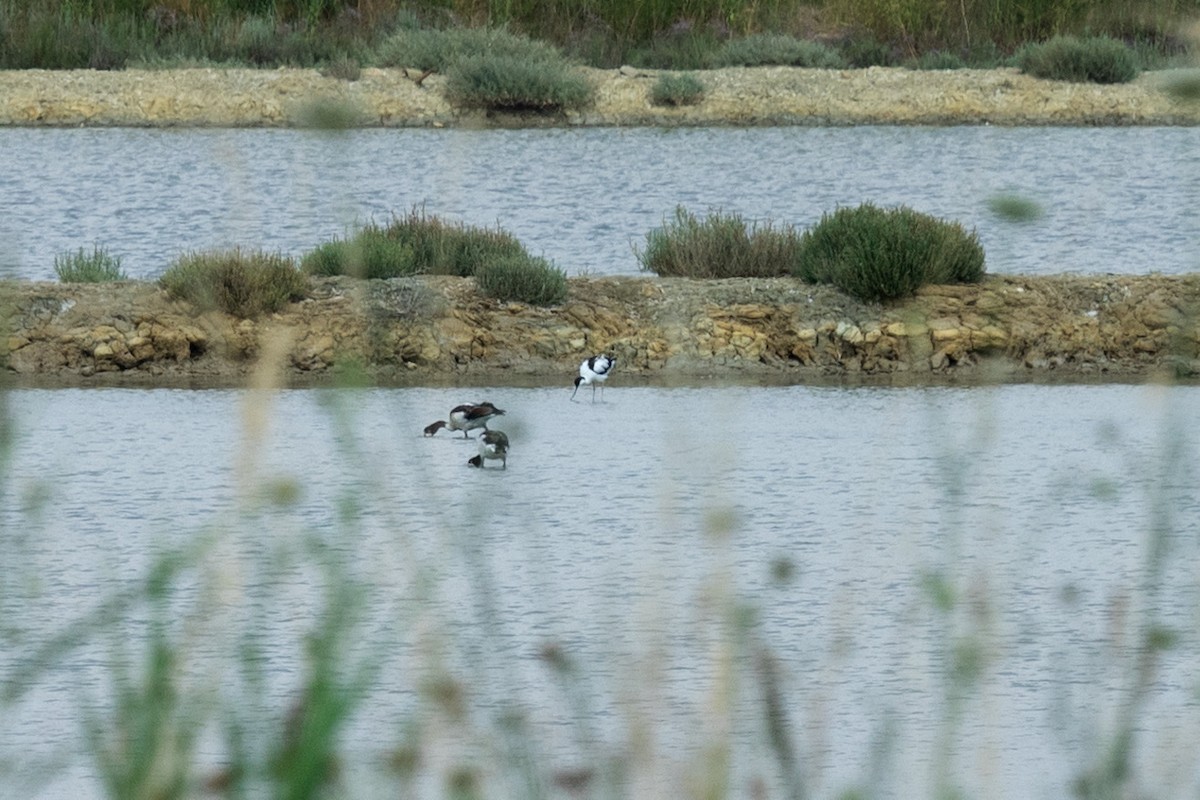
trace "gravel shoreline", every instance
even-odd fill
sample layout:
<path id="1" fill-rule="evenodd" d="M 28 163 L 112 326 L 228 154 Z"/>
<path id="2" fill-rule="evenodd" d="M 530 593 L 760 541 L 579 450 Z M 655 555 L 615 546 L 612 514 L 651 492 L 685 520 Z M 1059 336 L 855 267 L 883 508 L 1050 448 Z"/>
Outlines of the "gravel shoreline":
<path id="1" fill-rule="evenodd" d="M 348 114 L 354 127 L 707 126 L 744 125 L 977 124 L 1012 125 L 1200 125 L 1200 103 L 1179 102 L 1162 91 L 1167 73 L 1146 73 L 1130 84 L 1100 86 L 1034 79 L 1013 69 L 928 71 L 876 67 L 859 70 L 827 70 L 781 67 L 733 68 L 695 73 L 707 88 L 704 100 L 694 107 L 664 108 L 650 104 L 650 90 L 661 71 L 624 68 L 617 70 L 582 69 L 596 89 L 595 103 L 584 111 L 552 115 L 517 115 L 459 111 L 444 99 L 444 77 L 434 74 L 421 81 L 416 71 L 366 68 L 355 82 L 326 77 L 311 69 L 196 68 L 172 70 L 72 71 L 0 71 L 0 126 L 193 127 L 297 127 L 307 125 L 322 106 Z"/>

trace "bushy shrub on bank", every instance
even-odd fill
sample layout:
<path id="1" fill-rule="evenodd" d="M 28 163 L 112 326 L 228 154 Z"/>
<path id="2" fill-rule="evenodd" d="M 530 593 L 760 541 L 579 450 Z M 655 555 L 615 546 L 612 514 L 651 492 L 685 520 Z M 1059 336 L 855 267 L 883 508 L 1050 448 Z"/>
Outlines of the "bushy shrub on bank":
<path id="1" fill-rule="evenodd" d="M 1013 57 L 1021 71 L 1039 78 L 1076 82 L 1089 82 L 1105 84 L 1125 83 L 1134 79 L 1139 71 L 1135 53 L 1121 41 L 1106 37 L 1079 38 L 1072 36 L 1057 36 L 1043 43 L 1023 45 Z"/>
<path id="2" fill-rule="evenodd" d="M 674 107 L 695 105 L 703 100 L 705 93 L 705 86 L 699 78 L 690 73 L 662 74 L 655 82 L 650 91 L 650 101 L 652 105 Z"/>
<path id="3" fill-rule="evenodd" d="M 793 272 L 799 243 L 798 235 L 790 228 L 775 229 L 770 223 L 748 225 L 740 215 L 716 212 L 701 220 L 682 207 L 677 207 L 673 221 L 665 221 L 663 226 L 648 233 L 645 249 L 637 254 L 642 268 L 664 277 L 714 278 L 784 276 Z"/>
<path id="4" fill-rule="evenodd" d="M 351 237 L 323 243 L 302 256 L 301 268 L 305 273 L 325 276 L 342 275 L 370 279 L 386 279 L 423 274 L 475 277 L 480 290 L 489 296 L 505 300 L 516 300 L 535 305 L 555 305 L 565 300 L 567 288 L 565 273 L 544 259 L 531 256 L 515 237 L 501 229 L 483 229 L 449 222 L 415 209 L 403 216 L 396 216 L 386 227 L 371 223 L 361 227 Z"/>
<path id="5" fill-rule="evenodd" d="M 72 253 L 63 254 L 55 257 L 54 268 L 60 281 L 66 283 L 90 283 L 111 282 L 128 280 L 121 266 L 121 259 L 108 253 L 104 248 L 97 246 L 89 253 L 82 248 Z"/>
<path id="6" fill-rule="evenodd" d="M 529 61 L 515 56 L 483 55 L 460 59 L 447 70 L 446 96 L 450 102 L 461 107 L 499 111 L 523 112 L 529 111 L 547 113 L 582 108 L 591 102 L 593 91 L 588 81 L 564 60 Z"/>
<path id="7" fill-rule="evenodd" d="M 960 224 L 941 220 L 905 207 L 882 209 L 868 203 L 853 208 L 845 207 L 825 216 L 801 237 L 795 275 L 808 282 L 831 284 L 864 301 L 886 301 L 909 296 L 925 284 L 973 282 L 980 280 L 985 272 L 984 252 L 975 232 L 967 233 Z"/>
<path id="8" fill-rule="evenodd" d="M 565 273 L 544 258 L 523 255 L 506 257 L 481 264 L 475 274 L 478 288 L 487 296 L 502 300 L 520 301 L 531 305 L 548 306 L 561 304 L 567 297 L 567 279 Z"/>
<path id="9" fill-rule="evenodd" d="M 483 229 L 447 222 L 417 208 L 402 216 L 397 216 L 385 227 L 370 223 L 358 229 L 350 238 L 323 243 L 302 257 L 302 270 L 313 275 L 348 275 L 367 279 L 388 278 L 417 274 L 439 274 L 465 277 L 473 275 L 480 264 L 493 260 L 527 255 L 521 243 L 510 234 L 500 229 Z"/>
<path id="10" fill-rule="evenodd" d="M 246 319 L 279 310 L 289 303 L 304 297 L 307 281 L 292 260 L 286 256 L 258 251 L 244 252 L 236 248 L 230 250 L 194 253 L 181 256 L 161 276 L 158 283 L 174 297 L 190 302 L 202 310 L 217 310 Z"/>

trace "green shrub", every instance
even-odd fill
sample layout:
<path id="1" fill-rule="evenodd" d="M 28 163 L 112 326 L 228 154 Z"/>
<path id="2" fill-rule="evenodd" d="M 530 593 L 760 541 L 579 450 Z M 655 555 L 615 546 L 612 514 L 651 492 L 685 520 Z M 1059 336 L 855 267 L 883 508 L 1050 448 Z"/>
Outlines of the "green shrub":
<path id="1" fill-rule="evenodd" d="M 978 281 L 984 273 L 984 254 L 975 232 L 967 234 L 960 224 L 943 221 L 905 207 L 882 209 L 868 203 L 852 208 L 840 208 L 833 213 L 824 215 L 818 224 L 803 234 L 795 274 L 807 282 L 829 283 L 858 298 L 867 301 L 886 301 L 910 295 L 923 285 Z"/>
<path id="2" fill-rule="evenodd" d="M 567 296 L 567 281 L 565 273 L 543 258 L 525 255 L 506 257 L 488 262 L 477 269 L 475 275 L 478 287 L 485 295 L 501 300 L 522 302 L 533 305 L 548 306 L 561 304 Z"/>
<path id="3" fill-rule="evenodd" d="M 797 39 L 791 36 L 779 34 L 759 34 L 729 41 L 710 58 L 710 65 L 714 67 L 778 65 L 785 66 L 838 69 L 845 67 L 847 62 L 840 53 L 827 45 L 817 42 Z"/>
<path id="4" fill-rule="evenodd" d="M 592 100 L 592 88 L 583 76 L 574 72 L 566 61 L 532 61 L 510 56 L 484 55 L 458 60 L 447 72 L 446 96 L 451 102 L 462 107 L 501 111 L 517 111 L 552 112 L 583 107 Z"/>
<path id="5" fill-rule="evenodd" d="M 96 246 L 90 254 L 81 248 L 73 253 L 66 253 L 55 257 L 54 268 L 59 280 L 65 283 L 95 283 L 121 281 L 129 279 L 122 269 L 120 257 L 110 255 L 104 248 Z"/>
<path id="6" fill-rule="evenodd" d="M 402 30 L 388 38 L 378 49 L 377 62 L 383 67 L 404 67 L 445 72 L 453 65 L 463 60 L 488 56 L 513 59 L 534 63 L 562 61 L 561 52 L 551 44 L 510 33 L 503 28 L 453 28 L 444 30 L 424 29 Z"/>
<path id="7" fill-rule="evenodd" d="M 305 276 L 297 270 L 292 260 L 286 256 L 261 252 L 244 253 L 237 248 L 230 250 L 187 254 L 177 259 L 160 278 L 159 283 L 172 296 L 192 303 L 202 310 L 219 310 L 244 319 L 280 310 L 288 303 L 303 298 L 306 286 Z"/>
<path id="8" fill-rule="evenodd" d="M 350 238 L 323 243 L 302 257 L 301 267 L 304 272 L 316 275 L 347 275 L 370 279 L 392 278 L 417 274 L 439 274 L 465 277 L 473 275 L 479 266 L 492 260 L 527 256 L 524 246 L 509 233 L 499 229 L 481 229 L 460 224 L 448 223 L 419 209 L 415 209 L 403 216 L 397 216 L 385 227 L 370 223 L 358 229 Z"/>
<path id="9" fill-rule="evenodd" d="M 404 244 L 412 249 L 417 271 L 430 274 L 455 275 L 465 277 L 472 275 L 480 265 L 490 260 L 525 256 L 526 252 L 522 244 L 510 234 L 500 229 L 483 229 L 458 223 L 449 223 L 435 216 L 426 215 L 422 209 L 413 209 L 407 215 L 394 218 L 384 232 L 388 239 Z"/>
<path id="10" fill-rule="evenodd" d="M 421 272 L 411 245 L 388 236 L 386 231 L 373 224 L 361 228 L 349 239 L 336 239 L 321 244 L 302 256 L 301 270 L 308 274 L 325 276 L 342 275 L 370 279 L 383 279 L 411 275 Z"/>
<path id="11" fill-rule="evenodd" d="M 700 79 L 689 73 L 680 74 L 665 74 L 660 76 L 653 85 L 650 92 L 650 102 L 657 106 L 686 106 L 698 104 L 705 96 L 705 87 Z"/>
<path id="12" fill-rule="evenodd" d="M 740 215 L 716 212 L 702 221 L 682 207 L 677 207 L 674 219 L 647 234 L 646 249 L 636 254 L 643 268 L 663 277 L 714 278 L 784 276 L 794 271 L 800 238 L 790 227 L 776 230 L 769 224 L 748 226 Z"/>
<path id="13" fill-rule="evenodd" d="M 1046 42 L 1022 46 L 1014 55 L 1014 60 L 1021 71 L 1039 78 L 1076 82 L 1091 82 L 1105 84 L 1130 82 L 1138 75 L 1138 68 L 1134 54 L 1123 42 L 1105 37 L 1078 38 L 1071 36 L 1057 36 Z"/>

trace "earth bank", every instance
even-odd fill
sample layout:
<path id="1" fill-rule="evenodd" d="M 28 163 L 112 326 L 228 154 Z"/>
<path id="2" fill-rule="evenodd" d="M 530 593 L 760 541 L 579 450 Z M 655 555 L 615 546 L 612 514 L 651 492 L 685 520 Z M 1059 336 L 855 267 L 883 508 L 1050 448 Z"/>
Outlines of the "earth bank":
<path id="1" fill-rule="evenodd" d="M 947 380 L 1103 380 L 1200 376 L 1200 276 L 990 276 L 978 285 L 929 286 L 907 301 L 890 305 L 862 304 L 832 289 L 787 279 L 698 280 L 624 277 L 571 280 L 567 303 L 547 309 L 482 297 L 472 279 L 429 277 L 372 281 L 337 278 L 315 279 L 308 297 L 275 314 L 252 321 L 198 310 L 171 298 L 154 283 L 73 284 L 17 282 L 1 284 L 7 335 L 2 348 L 8 371 L 18 384 L 103 385 L 244 385 L 265 362 L 287 384 L 321 383 L 351 368 L 375 382 L 568 383 L 581 358 L 604 350 L 617 355 L 623 381 L 652 383 L 708 379 L 763 382 L 797 382 L 854 379 L 917 383 Z"/>
<path id="2" fill-rule="evenodd" d="M 172 70 L 74 71 L 0 71 L 0 126 L 156 126 L 269 127 L 302 126 L 324 117 L 316 109 L 337 109 L 333 116 L 358 126 L 709 125 L 999 124 L 1009 125 L 1200 125 L 1200 103 L 1181 103 L 1161 90 L 1170 75 L 1148 72 L 1129 84 L 1103 86 L 1036 79 L 1014 69 L 926 71 L 876 67 L 851 71 L 779 67 L 735 68 L 697 72 L 707 91 L 702 102 L 695 106 L 668 108 L 651 105 L 649 92 L 660 72 L 626 67 L 616 70 L 582 69 L 597 91 L 592 107 L 563 115 L 492 115 L 458 110 L 444 98 L 445 78 L 404 69 L 364 69 L 355 82 L 326 77 L 311 69 L 200 68 Z"/>

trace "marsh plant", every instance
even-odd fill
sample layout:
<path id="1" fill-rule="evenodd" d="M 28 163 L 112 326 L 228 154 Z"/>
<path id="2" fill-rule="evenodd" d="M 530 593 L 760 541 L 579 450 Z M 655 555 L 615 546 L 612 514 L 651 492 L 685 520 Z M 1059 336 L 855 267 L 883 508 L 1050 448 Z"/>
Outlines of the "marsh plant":
<path id="1" fill-rule="evenodd" d="M 61 254 L 55 257 L 54 270 L 60 281 L 67 283 L 96 283 L 120 281 L 129 279 L 122 268 L 120 257 L 110 254 L 104 247 L 96 246 L 89 252 L 81 248 L 74 252 Z"/>
<path id="2" fill-rule="evenodd" d="M 297 268 L 293 260 L 280 254 L 260 251 L 245 251 L 236 248 L 227 250 L 205 251 L 186 254 L 177 258 L 159 279 L 159 284 L 174 297 L 190 302 L 201 310 L 218 310 L 243 318 L 252 318 L 279 310 L 288 304 L 302 298 L 307 288 L 307 279 Z"/>
<path id="3" fill-rule="evenodd" d="M 905 207 L 883 208 L 868 203 L 855 207 L 844 207 L 827 214 L 801 237 L 795 272 L 798 277 L 810 283 L 828 283 L 857 298 L 868 301 L 886 301 L 908 296 L 926 284 L 977 282 L 985 272 L 985 255 L 976 233 L 967 231 L 958 223 L 939 219 Z"/>
<path id="4" fill-rule="evenodd" d="M 705 93 L 705 87 L 703 81 L 692 73 L 662 74 L 655 82 L 650 91 L 650 100 L 652 104 L 657 106 L 676 107 L 696 105 L 704 99 Z"/>
<path id="5" fill-rule="evenodd" d="M 1108 37 L 1090 37 L 1058 36 L 1048 41 L 1023 45 L 1014 56 L 1014 61 L 1022 71 L 1035 77 L 1070 82 L 1088 82 L 1105 84 L 1126 83 L 1137 77 L 1139 70 L 1136 55 L 1124 42 Z"/>
<path id="6" fill-rule="evenodd" d="M 674 216 L 647 234 L 645 247 L 636 253 L 642 268 L 663 277 L 714 278 L 751 277 L 777 277 L 791 274 L 795 268 L 800 239 L 798 233 L 788 225 L 777 228 L 770 222 L 749 224 L 740 214 L 714 211 L 702 219 L 681 206 L 676 208 Z"/>
<path id="7" fill-rule="evenodd" d="M 464 58 L 455 62 L 447 72 L 446 94 L 450 102 L 465 108 L 493 111 L 550 113 L 581 109 L 592 102 L 593 90 L 587 79 L 564 60 L 529 61 L 520 57 L 489 55 Z"/>
<path id="8" fill-rule="evenodd" d="M 545 258 L 529 256 L 511 256 L 485 262 L 475 271 L 475 279 L 480 290 L 487 296 L 506 301 L 518 301 L 532 305 L 545 306 L 559 305 L 566 299 L 568 286 L 565 273 Z"/>
<path id="9" fill-rule="evenodd" d="M 370 279 L 399 277 L 420 274 L 472 276 L 480 266 L 493 260 L 527 256 L 524 246 L 513 236 L 500 228 L 490 229 L 447 221 L 418 207 L 403 215 L 395 215 L 386 226 L 371 222 L 359 227 L 346 238 L 323 243 L 302 256 L 301 267 L 305 272 L 315 275 L 345 275 Z"/>

